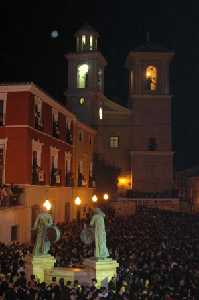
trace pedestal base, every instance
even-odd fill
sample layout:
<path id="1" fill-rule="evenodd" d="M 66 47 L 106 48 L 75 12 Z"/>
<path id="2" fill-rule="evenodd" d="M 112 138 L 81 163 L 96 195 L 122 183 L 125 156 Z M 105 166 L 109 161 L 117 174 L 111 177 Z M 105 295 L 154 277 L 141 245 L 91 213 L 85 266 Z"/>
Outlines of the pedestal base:
<path id="1" fill-rule="evenodd" d="M 50 255 L 44 255 L 42 256 L 29 256 L 26 260 L 26 269 L 28 277 L 33 274 L 41 282 L 45 281 L 45 272 L 46 270 L 50 270 L 53 268 L 56 261 L 54 257 Z"/>
<path id="2" fill-rule="evenodd" d="M 97 260 L 94 258 L 90 258 L 92 259 L 85 259 L 83 263 L 84 265 L 87 269 L 90 274 L 89 275 L 90 278 L 96 278 L 97 280 L 97 287 L 106 286 L 107 288 L 108 283 L 111 279 L 112 277 L 116 275 L 116 270 L 119 265 L 116 261 L 109 258 L 101 260 Z"/>

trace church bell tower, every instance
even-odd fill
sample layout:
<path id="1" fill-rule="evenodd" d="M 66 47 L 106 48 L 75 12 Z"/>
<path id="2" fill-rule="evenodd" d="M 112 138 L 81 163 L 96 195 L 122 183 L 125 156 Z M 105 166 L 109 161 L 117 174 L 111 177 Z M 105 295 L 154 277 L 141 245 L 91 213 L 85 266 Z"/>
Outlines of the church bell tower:
<path id="1" fill-rule="evenodd" d="M 169 86 L 169 69 L 170 63 L 175 53 L 154 44 L 148 43 L 139 47 L 129 53 L 126 64 L 129 72 L 129 107 L 132 111 L 133 129 L 133 142 L 131 154 L 131 167 L 133 175 L 134 185 L 135 190 L 150 192 L 166 192 L 171 190 L 173 181 L 173 158 L 171 134 L 171 98 Z"/>
<path id="2" fill-rule="evenodd" d="M 99 116 L 99 115 L 103 108 L 102 97 L 104 89 L 104 68 L 107 64 L 105 59 L 102 54 L 98 50 L 98 43 L 99 35 L 92 27 L 88 25 L 83 25 L 75 34 L 76 48 L 76 52 L 67 54 L 65 56 L 68 62 L 68 87 L 66 92 L 67 102 L 67 108 L 76 114 L 79 120 L 91 126 L 96 126 Z"/>

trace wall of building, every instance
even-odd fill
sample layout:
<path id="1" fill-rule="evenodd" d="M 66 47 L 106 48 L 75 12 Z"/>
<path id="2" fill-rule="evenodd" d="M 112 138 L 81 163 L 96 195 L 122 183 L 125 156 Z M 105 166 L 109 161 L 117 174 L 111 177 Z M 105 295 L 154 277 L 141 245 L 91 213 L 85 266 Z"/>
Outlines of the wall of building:
<path id="1" fill-rule="evenodd" d="M 31 223 L 30 225 L 31 216 L 30 214 L 31 212 L 29 208 L 20 206 L 18 207 L 8 208 L 4 209 L 0 209 L 0 241 L 6 243 L 10 243 L 11 241 L 11 226 L 17 225 L 18 227 L 18 240 L 23 243 L 24 242 L 30 241 L 31 233 Z"/>

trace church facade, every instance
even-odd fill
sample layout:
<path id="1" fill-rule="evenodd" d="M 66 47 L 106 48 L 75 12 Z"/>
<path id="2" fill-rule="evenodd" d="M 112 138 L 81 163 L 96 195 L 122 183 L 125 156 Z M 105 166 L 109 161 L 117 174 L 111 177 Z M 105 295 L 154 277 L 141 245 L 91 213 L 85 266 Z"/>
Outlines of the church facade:
<path id="1" fill-rule="evenodd" d="M 68 63 L 68 86 L 66 94 L 67 98 L 67 107 L 83 122 L 96 129 L 97 133 L 96 137 L 95 152 L 106 162 L 119 169 L 118 186 L 119 190 L 125 192 L 128 190 L 139 193 L 155 192 L 162 193 L 168 192 L 172 189 L 173 183 L 173 156 L 171 136 L 171 104 L 172 96 L 170 95 L 169 78 L 169 67 L 174 54 L 166 49 L 149 44 L 139 47 L 129 53 L 125 64 L 129 74 L 128 107 L 122 106 L 107 98 L 104 94 L 104 74 L 107 63 L 104 57 L 98 49 L 98 41 L 99 35 L 91 26 L 87 25 L 81 28 L 75 35 L 76 43 L 76 51 L 65 56 Z"/>

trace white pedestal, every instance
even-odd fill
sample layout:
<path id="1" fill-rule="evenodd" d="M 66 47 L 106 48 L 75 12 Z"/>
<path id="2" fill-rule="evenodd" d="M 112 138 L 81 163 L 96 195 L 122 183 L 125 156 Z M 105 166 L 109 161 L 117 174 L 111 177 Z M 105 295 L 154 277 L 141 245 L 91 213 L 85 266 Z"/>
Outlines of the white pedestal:
<path id="1" fill-rule="evenodd" d="M 97 260 L 94 258 L 90 258 L 92 259 L 85 259 L 83 263 L 86 268 L 87 266 L 87 271 L 88 269 L 90 279 L 95 278 L 97 279 L 97 287 L 106 286 L 107 286 L 112 277 L 116 275 L 116 270 L 119 265 L 116 261 L 109 258 L 102 260 Z"/>
<path id="2" fill-rule="evenodd" d="M 44 280 L 45 271 L 47 270 L 51 270 L 53 268 L 56 261 L 54 257 L 50 255 L 45 255 L 41 256 L 29 256 L 26 260 L 26 268 L 28 279 L 32 273 L 36 278 L 40 280 L 40 282 L 43 282 Z"/>

